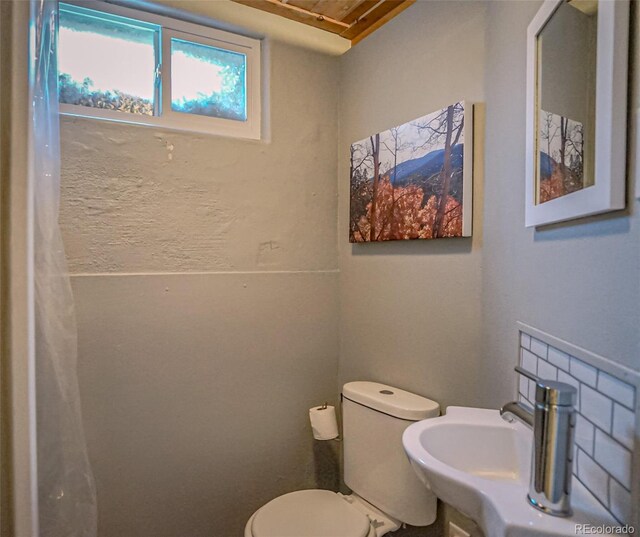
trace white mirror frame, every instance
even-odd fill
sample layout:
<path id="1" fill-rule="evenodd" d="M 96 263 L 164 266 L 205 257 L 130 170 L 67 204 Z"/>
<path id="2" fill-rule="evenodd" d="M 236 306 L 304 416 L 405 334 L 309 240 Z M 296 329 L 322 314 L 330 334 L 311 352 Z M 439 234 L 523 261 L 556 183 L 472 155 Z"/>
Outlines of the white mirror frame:
<path id="1" fill-rule="evenodd" d="M 537 37 L 556 10 L 566 0 L 546 0 L 528 27 L 527 37 L 526 188 L 525 226 L 529 227 L 549 224 L 625 208 L 626 172 L 627 88 L 630 0 L 598 0 L 596 79 L 595 144 L 595 184 L 586 188 L 540 204 L 536 204 L 536 160 L 538 156 L 536 140 L 536 97 Z"/>

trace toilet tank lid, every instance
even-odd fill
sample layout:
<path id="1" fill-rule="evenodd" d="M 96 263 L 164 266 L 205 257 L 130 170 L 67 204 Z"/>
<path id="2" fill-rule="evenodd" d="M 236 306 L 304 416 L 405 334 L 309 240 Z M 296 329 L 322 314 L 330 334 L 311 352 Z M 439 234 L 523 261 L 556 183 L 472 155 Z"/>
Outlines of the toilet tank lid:
<path id="1" fill-rule="evenodd" d="M 347 382 L 343 387 L 343 397 L 373 409 L 401 419 L 415 421 L 438 416 L 440 412 L 439 404 L 431 400 L 404 390 L 374 382 L 364 381 Z"/>

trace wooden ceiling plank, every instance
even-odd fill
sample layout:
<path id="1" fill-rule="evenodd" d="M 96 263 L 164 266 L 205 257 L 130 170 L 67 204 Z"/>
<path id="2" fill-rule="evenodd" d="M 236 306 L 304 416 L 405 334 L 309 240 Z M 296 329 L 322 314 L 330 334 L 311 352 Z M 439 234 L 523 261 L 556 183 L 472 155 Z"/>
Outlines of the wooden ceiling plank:
<path id="1" fill-rule="evenodd" d="M 341 22 L 321 13 L 311 11 L 305 8 L 296 6 L 292 3 L 285 4 L 280 0 L 262 0 L 268 3 L 273 4 L 279 7 L 283 7 L 288 10 L 300 13 L 306 17 L 312 17 L 319 21 L 324 21 L 325 19 L 329 22 L 338 26 L 341 26 L 348 29 L 349 25 Z"/>
<path id="2" fill-rule="evenodd" d="M 359 4 L 365 0 L 318 0 L 312 11 L 314 11 L 330 17 L 337 20 L 343 21 L 344 17 L 348 15 Z M 350 20 L 347 24 L 351 24 Z"/>
<path id="3" fill-rule="evenodd" d="M 360 0 L 348 14 L 344 16 L 341 20 L 346 23 L 351 24 L 377 4 L 380 0 Z"/>
<path id="4" fill-rule="evenodd" d="M 377 4 L 371 9 L 363 15 L 348 28 L 344 30 L 341 36 L 351 40 L 371 25 L 404 2 L 404 0 L 385 0 L 382 2 L 378 0 Z"/>
<path id="5" fill-rule="evenodd" d="M 345 30 L 344 26 L 332 22 L 328 20 L 318 20 L 317 17 L 292 10 L 279 2 L 271 2 L 264 0 L 234 0 L 234 2 L 250 7 L 284 17 L 294 21 L 306 24 L 335 34 L 339 34 Z"/>
<path id="6" fill-rule="evenodd" d="M 288 0 L 287 5 L 298 7 L 341 22 L 342 18 L 348 14 L 355 6 L 364 0 Z M 281 2 L 282 0 L 277 0 Z"/>
<path id="7" fill-rule="evenodd" d="M 352 46 L 360 41 L 400 13 L 412 5 L 417 0 L 386 0 L 363 18 L 340 34 L 343 37 L 351 40 Z"/>
<path id="8" fill-rule="evenodd" d="M 290 19 L 298 22 L 336 34 L 351 41 L 352 46 L 360 41 L 413 4 L 417 0 L 289 0 L 285 3 L 281 0 L 233 0 L 234 2 Z M 341 14 L 348 9 L 348 13 Z"/>
<path id="9" fill-rule="evenodd" d="M 287 4 L 305 9 L 311 11 L 317 11 L 315 8 L 319 1 L 320 0 L 288 0 Z"/>

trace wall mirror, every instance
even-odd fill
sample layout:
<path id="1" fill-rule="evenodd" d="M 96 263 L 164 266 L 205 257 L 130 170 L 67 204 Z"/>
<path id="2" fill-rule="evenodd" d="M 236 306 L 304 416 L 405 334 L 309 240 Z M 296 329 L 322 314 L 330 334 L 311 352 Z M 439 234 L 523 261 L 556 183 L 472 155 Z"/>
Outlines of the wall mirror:
<path id="1" fill-rule="evenodd" d="M 527 122 L 526 227 L 553 223 L 623 208 L 625 204 L 627 71 L 629 26 L 629 0 L 546 0 L 529 26 L 527 40 Z"/>

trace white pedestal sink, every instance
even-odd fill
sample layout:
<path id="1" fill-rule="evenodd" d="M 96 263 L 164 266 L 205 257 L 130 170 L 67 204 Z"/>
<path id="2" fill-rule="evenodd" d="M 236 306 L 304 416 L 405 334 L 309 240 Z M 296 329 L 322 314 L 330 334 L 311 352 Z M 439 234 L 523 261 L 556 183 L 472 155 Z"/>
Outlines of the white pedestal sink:
<path id="1" fill-rule="evenodd" d="M 510 423 L 501 418 L 498 411 L 463 407 L 448 407 L 446 415 L 414 423 L 407 428 L 403 436 L 404 448 L 418 477 L 438 497 L 478 523 L 488 537 L 527 537 L 576 535 L 576 524 L 618 526 L 618 524 L 577 479 L 573 478 L 572 491 L 573 516 L 569 518 L 552 517 L 530 506 L 527 500 L 531 462 L 532 432 L 528 427 L 517 421 Z"/>

